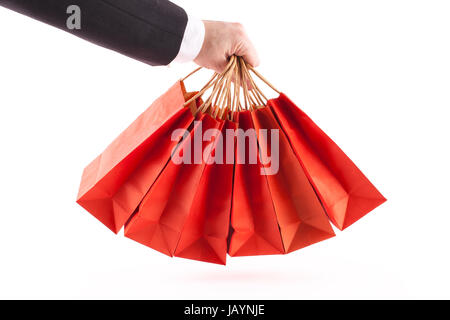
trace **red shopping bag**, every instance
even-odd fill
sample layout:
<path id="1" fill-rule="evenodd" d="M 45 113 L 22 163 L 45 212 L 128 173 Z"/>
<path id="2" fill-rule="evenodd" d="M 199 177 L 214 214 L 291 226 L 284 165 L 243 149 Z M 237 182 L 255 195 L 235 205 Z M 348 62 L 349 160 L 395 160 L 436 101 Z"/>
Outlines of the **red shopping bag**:
<path id="1" fill-rule="evenodd" d="M 225 119 L 221 134 L 218 136 L 214 153 L 206 165 L 202 176 L 189 214 L 184 224 L 177 247 L 175 252 L 175 256 L 185 258 L 226 265 L 227 244 L 227 240 L 229 229 L 230 215 L 232 199 L 235 139 L 234 133 L 238 124 Z"/>
<path id="2" fill-rule="evenodd" d="M 184 102 L 196 93 L 186 93 L 183 82 L 179 81 L 159 98 L 107 147 L 105 151 L 86 167 L 83 174 L 78 196 L 77 202 L 115 233 L 119 231 L 134 211 L 169 159 L 171 150 L 179 141 L 171 141 L 171 132 L 177 128 L 187 128 L 193 120 L 191 109 L 195 109 L 195 101 L 188 107 L 183 107 Z"/>
<path id="3" fill-rule="evenodd" d="M 239 127 L 240 131 L 237 138 L 235 171 L 233 193 L 233 201 L 231 217 L 231 228 L 229 250 L 230 256 L 249 256 L 258 255 L 281 254 L 285 252 L 283 246 L 270 191 L 268 186 L 267 177 L 262 172 L 263 167 L 260 161 L 259 157 L 256 134 L 252 120 L 250 111 L 244 111 L 239 113 Z M 252 161 L 249 160 L 253 157 Z"/>
<path id="4" fill-rule="evenodd" d="M 369 212 L 387 200 L 381 194 L 356 166 L 334 142 L 301 110 L 282 93 L 279 98 L 270 100 L 269 104 L 290 142 L 311 183 L 314 187 L 325 208 L 328 215 L 335 226 L 342 230 L 348 227 Z"/>
<path id="5" fill-rule="evenodd" d="M 190 160 L 179 163 L 174 162 L 174 157 L 169 162 L 142 201 L 136 214 L 130 219 L 125 228 L 125 236 L 167 255 L 173 256 L 179 240 L 182 229 L 191 209 L 205 166 L 203 158 L 199 162 L 198 156 L 202 156 L 214 149 L 215 139 L 201 143 L 201 150 L 196 150 L 197 139 L 202 139 L 202 133 L 210 129 L 220 130 L 223 123 L 214 119 L 208 114 L 199 113 L 199 117 L 189 134 L 181 141 L 179 146 L 173 152 L 173 156 L 184 157 Z"/>
<path id="6" fill-rule="evenodd" d="M 287 138 L 281 129 L 270 108 L 265 107 L 252 111 L 252 116 L 258 135 L 258 140 L 267 177 L 269 188 L 281 233 L 284 246 L 287 253 L 297 250 L 312 244 L 329 238 L 335 235 L 322 205 L 293 151 Z M 273 162 L 278 148 L 278 171 L 275 171 L 277 164 Z M 267 163 L 266 158 L 272 156 L 271 163 Z M 273 172 L 269 173 L 267 169 L 269 165 Z M 261 130 L 267 130 L 264 136 Z"/>
<path id="7" fill-rule="evenodd" d="M 283 94 L 277 99 L 268 100 L 252 79 L 249 69 L 277 92 L 272 85 L 239 57 L 232 56 L 224 72 L 213 76 L 198 93 L 186 93 L 183 82 L 179 82 L 155 102 L 96 159 L 84 171 L 77 201 L 115 233 L 125 224 L 125 236 L 168 255 L 225 265 L 227 251 L 230 256 L 285 254 L 334 236 L 329 219 L 342 230 L 383 202 L 384 198 L 333 141 Z M 229 136 L 226 132 L 237 128 L 239 132 Z M 220 150 L 225 151 L 220 163 Z M 209 91 L 209 97 L 200 100 Z M 224 147 L 231 143 L 231 149 Z"/>

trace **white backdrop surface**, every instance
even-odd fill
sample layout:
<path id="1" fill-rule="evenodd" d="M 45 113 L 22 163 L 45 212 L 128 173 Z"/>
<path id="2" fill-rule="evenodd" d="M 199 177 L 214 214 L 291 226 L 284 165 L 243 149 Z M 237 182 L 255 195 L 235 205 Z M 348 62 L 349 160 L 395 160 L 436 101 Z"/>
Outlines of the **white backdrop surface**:
<path id="1" fill-rule="evenodd" d="M 178 79 L 194 68 L 193 64 L 153 67 L 132 60 L 0 7 L 0 298 L 67 298 L 208 299 L 427 298 L 450 298 L 449 209 L 450 152 L 449 148 L 450 86 L 450 3 L 446 1 L 360 1 L 294 1 L 290 0 L 270 1 L 181 1 L 175 1 L 200 18 L 243 22 L 262 57 L 260 71 L 308 113 L 345 151 L 389 200 L 385 204 L 336 237 L 286 256 L 230 258 L 226 267 L 177 258 L 173 259 L 111 232 L 75 203 L 76 196 L 83 168 L 95 157 L 155 99 Z M 188 87 L 198 88 L 211 73 L 204 71 L 203 75 L 189 80 Z"/>

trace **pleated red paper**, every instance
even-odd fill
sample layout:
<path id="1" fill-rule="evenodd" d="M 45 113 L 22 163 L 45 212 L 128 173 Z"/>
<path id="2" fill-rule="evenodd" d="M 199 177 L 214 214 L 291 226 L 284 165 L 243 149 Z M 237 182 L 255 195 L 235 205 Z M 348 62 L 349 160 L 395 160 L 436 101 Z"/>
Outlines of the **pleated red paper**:
<path id="1" fill-rule="evenodd" d="M 278 98 L 261 103 L 263 97 L 254 91 L 246 97 L 245 105 L 232 103 L 239 97 L 238 91 L 232 100 L 232 92 L 220 86 L 230 86 L 232 76 L 250 77 L 244 61 L 237 57 L 230 59 L 229 70 L 211 79 L 198 95 L 186 92 L 183 81 L 178 82 L 159 98 L 84 170 L 77 201 L 81 205 L 116 234 L 125 225 L 125 236 L 167 255 L 225 265 L 227 256 L 245 256 L 286 254 L 335 236 L 330 221 L 342 231 L 386 200 L 349 158 L 310 118 L 282 93 Z M 213 102 L 235 104 L 231 109 L 222 109 L 212 104 L 214 92 L 218 93 Z M 205 105 L 199 97 L 212 86 L 213 93 Z M 217 117 L 216 110 L 226 111 Z M 185 133 L 183 137 L 176 135 L 180 130 Z"/>
<path id="2" fill-rule="evenodd" d="M 225 161 L 230 156 L 229 152 L 234 153 L 234 136 L 227 135 L 227 130 L 236 130 L 237 124 L 229 120 L 225 120 L 223 125 L 221 134 L 215 144 L 220 145 L 223 150 L 223 158 L 222 163 L 213 163 L 211 157 L 206 165 L 202 176 L 198 185 L 194 201 L 183 227 L 177 247 L 175 251 L 175 256 L 185 258 L 220 264 L 226 264 L 227 247 L 233 186 L 233 171 L 234 165 Z M 214 157 L 219 155 L 214 152 Z M 227 148 L 227 146 L 232 146 L 232 148 Z"/>
<path id="3" fill-rule="evenodd" d="M 268 104 L 273 111 L 290 142 L 298 159 L 302 165 L 323 204 L 330 219 L 339 229 L 343 230 L 372 210 L 387 200 L 382 195 L 346 155 L 311 119 L 282 93 L 279 98 L 270 100 Z"/>
<path id="4" fill-rule="evenodd" d="M 275 210 L 282 237 L 283 242 L 286 253 L 294 251 L 315 243 L 329 238 L 335 235 L 323 207 L 298 160 L 292 150 L 289 142 L 280 127 L 270 109 L 266 107 L 252 111 L 252 118 L 256 128 L 259 133 L 262 129 L 269 130 L 267 136 L 259 135 L 259 144 L 263 155 L 270 155 L 272 143 L 270 132 L 278 132 L 279 160 L 279 169 L 277 173 L 273 175 L 267 175 L 270 193 Z"/>
<path id="5" fill-rule="evenodd" d="M 171 141 L 171 133 L 178 128 L 187 128 L 194 120 L 190 108 L 184 108 L 183 104 L 195 93 L 186 93 L 183 83 L 179 81 L 159 98 L 107 147 L 105 151 L 87 166 L 84 170 L 78 195 L 77 202 L 116 234 L 120 230 L 139 204 L 146 193 L 169 159 L 172 148 L 176 145 L 177 141 Z"/>
<path id="6" fill-rule="evenodd" d="M 280 232 L 274 207 L 266 176 L 262 173 L 264 169 L 258 156 L 255 157 L 254 163 L 250 163 L 250 154 L 258 155 L 258 147 L 256 131 L 247 131 L 254 128 L 253 122 L 249 111 L 239 112 L 239 128 L 245 132 L 249 132 L 248 137 L 237 139 L 236 154 L 236 158 L 231 219 L 232 232 L 230 236 L 229 254 L 232 256 L 241 256 L 283 254 L 284 250 Z"/>
<path id="7" fill-rule="evenodd" d="M 192 143 L 196 138 L 198 132 L 210 129 L 221 129 L 222 123 L 214 119 L 209 114 L 200 114 L 200 117 L 192 129 L 188 138 L 182 141 L 177 152 L 181 155 L 189 154 L 191 164 L 182 163 L 178 165 L 172 161 L 168 162 L 165 168 L 142 201 L 137 213 L 130 221 L 125 228 L 125 236 L 170 256 L 174 255 L 184 224 L 190 212 L 205 166 L 205 162 L 195 163 L 195 159 L 196 155 L 191 148 Z M 210 144 L 214 144 L 214 140 L 202 144 L 202 149 L 198 151 L 202 155 Z"/>

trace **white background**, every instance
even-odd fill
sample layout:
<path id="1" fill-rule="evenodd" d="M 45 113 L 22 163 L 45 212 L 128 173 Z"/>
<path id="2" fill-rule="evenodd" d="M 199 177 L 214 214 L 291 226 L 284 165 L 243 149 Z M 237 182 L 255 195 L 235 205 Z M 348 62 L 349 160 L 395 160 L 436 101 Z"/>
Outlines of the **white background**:
<path id="1" fill-rule="evenodd" d="M 285 256 L 229 258 L 227 267 L 176 258 L 172 259 L 121 236 L 116 236 L 75 203 L 76 196 L 83 168 L 95 157 L 155 99 L 178 79 L 194 68 L 193 64 L 154 68 L 89 43 L 0 7 L 0 298 L 84 298 L 209 299 L 388 298 L 450 298 L 449 197 L 450 36 L 449 1 L 322 1 L 234 1 L 176 1 L 199 18 L 242 22 L 259 51 L 262 63 L 259 70 L 296 102 L 343 148 L 387 198 L 388 202 L 334 238 Z M 204 75 L 192 79 L 187 85 L 197 89 L 211 72 L 203 71 Z"/>

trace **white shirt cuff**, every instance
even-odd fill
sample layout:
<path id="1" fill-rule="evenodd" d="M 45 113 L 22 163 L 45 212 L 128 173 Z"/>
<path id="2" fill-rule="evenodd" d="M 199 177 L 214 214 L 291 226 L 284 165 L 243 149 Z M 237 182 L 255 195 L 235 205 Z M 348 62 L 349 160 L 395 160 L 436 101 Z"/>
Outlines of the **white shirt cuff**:
<path id="1" fill-rule="evenodd" d="M 188 19 L 185 31 L 180 48 L 179 52 L 173 61 L 178 63 L 189 62 L 195 59 L 198 55 L 203 45 L 205 34 L 205 27 L 203 21 L 192 16 L 188 14 Z"/>

